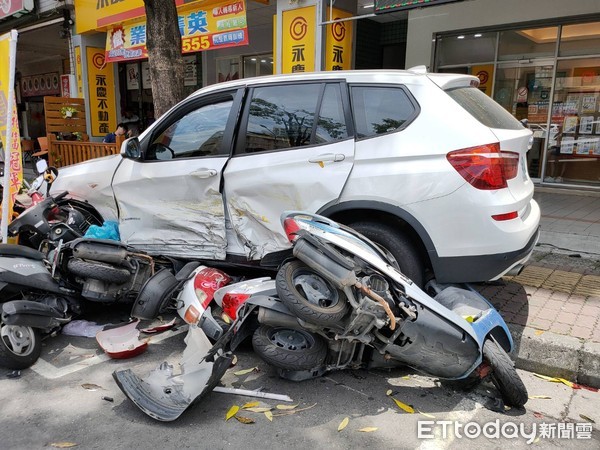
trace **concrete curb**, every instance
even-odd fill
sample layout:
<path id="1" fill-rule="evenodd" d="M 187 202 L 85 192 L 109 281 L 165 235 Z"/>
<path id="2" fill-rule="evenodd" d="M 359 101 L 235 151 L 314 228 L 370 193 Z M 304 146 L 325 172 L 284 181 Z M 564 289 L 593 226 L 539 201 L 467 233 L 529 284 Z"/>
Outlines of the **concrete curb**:
<path id="1" fill-rule="evenodd" d="M 525 370 L 549 376 L 560 377 L 585 385 L 600 388 L 600 343 L 586 342 L 574 337 L 560 335 L 547 331 L 537 335 L 535 329 L 512 324 L 508 324 L 515 343 L 514 358 L 516 355 L 516 367 Z"/>

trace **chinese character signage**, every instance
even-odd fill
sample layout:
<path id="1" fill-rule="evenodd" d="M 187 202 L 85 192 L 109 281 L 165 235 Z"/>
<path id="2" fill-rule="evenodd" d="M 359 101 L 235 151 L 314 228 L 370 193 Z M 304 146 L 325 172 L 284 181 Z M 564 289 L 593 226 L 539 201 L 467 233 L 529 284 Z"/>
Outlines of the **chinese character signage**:
<path id="1" fill-rule="evenodd" d="M 105 50 L 101 48 L 86 47 L 86 57 L 88 77 L 89 103 L 91 126 L 91 136 L 102 137 L 116 129 L 116 109 L 115 96 L 116 90 L 114 81 L 113 66 L 105 63 Z"/>
<path id="2" fill-rule="evenodd" d="M 21 148 L 18 119 L 15 99 L 14 82 L 17 40 L 17 32 L 15 30 L 0 36 L 0 59 L 2 63 L 0 67 L 0 140 L 2 144 L 3 160 L 10 163 L 5 167 L 4 180 L 4 189 L 2 201 L 2 219 L 1 227 L 2 241 L 7 242 L 7 230 L 12 214 L 13 205 L 22 183 L 22 169 Z"/>
<path id="3" fill-rule="evenodd" d="M 315 71 L 315 45 L 316 23 L 316 6 L 309 6 L 282 12 L 282 73 L 307 72 Z"/>
<path id="4" fill-rule="evenodd" d="M 179 8 L 178 13 L 179 26 L 182 37 L 182 53 L 191 53 L 206 50 L 248 45 L 248 36 L 245 1 L 230 1 L 215 3 L 201 9 L 197 6 L 189 8 Z M 129 61 L 139 59 L 147 58 L 146 39 L 146 21 L 140 21 L 111 27 L 107 32 L 106 57 L 107 62 Z"/>
<path id="5" fill-rule="evenodd" d="M 325 56 L 325 70 L 352 70 L 352 53 L 353 31 L 353 24 L 350 20 L 343 22 L 338 22 L 327 25 Z M 334 8 L 333 11 L 333 20 L 337 20 L 350 17 L 353 14 Z"/>
<path id="6" fill-rule="evenodd" d="M 84 98 L 83 91 L 83 81 L 82 68 L 81 47 L 76 45 L 75 50 L 75 63 L 77 83 L 77 98 Z"/>

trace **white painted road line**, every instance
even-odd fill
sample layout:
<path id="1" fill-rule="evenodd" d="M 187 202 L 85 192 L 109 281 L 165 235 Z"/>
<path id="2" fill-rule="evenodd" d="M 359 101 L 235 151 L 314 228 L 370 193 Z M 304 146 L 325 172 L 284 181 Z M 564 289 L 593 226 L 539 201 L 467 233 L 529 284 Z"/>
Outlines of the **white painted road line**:
<path id="1" fill-rule="evenodd" d="M 83 361 L 79 361 L 70 365 L 58 368 L 50 363 L 41 358 L 30 368 L 39 375 L 47 379 L 56 379 L 98 364 L 111 359 L 107 354 L 100 354 L 84 360 Z M 189 327 L 183 326 L 175 330 L 170 330 L 159 335 L 152 336 L 148 339 L 150 344 L 159 342 L 187 331 Z"/>

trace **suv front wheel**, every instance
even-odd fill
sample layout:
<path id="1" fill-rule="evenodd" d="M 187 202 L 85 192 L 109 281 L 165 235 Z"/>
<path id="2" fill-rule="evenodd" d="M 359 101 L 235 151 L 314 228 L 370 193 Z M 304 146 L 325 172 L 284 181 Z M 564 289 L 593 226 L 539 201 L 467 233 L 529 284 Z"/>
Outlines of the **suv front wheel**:
<path id="1" fill-rule="evenodd" d="M 418 286 L 422 288 L 424 284 L 424 276 L 425 268 L 421 258 L 414 245 L 407 236 L 399 232 L 391 226 L 383 224 L 367 221 L 362 222 L 354 222 L 347 225 L 359 232 L 372 241 L 384 248 L 392 254 L 398 263 L 401 272 L 409 278 Z"/>

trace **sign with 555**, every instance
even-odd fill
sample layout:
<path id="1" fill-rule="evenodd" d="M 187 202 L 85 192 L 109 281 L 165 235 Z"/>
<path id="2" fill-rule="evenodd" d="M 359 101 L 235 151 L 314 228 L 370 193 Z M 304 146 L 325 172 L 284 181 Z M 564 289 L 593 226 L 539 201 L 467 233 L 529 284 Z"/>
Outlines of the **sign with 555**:
<path id="1" fill-rule="evenodd" d="M 212 49 L 248 45 L 248 38 L 245 0 L 231 0 L 204 6 L 202 10 L 196 5 L 178 8 L 178 22 L 182 40 L 182 53 L 190 53 Z M 147 58 L 146 37 L 146 21 L 137 21 L 111 27 L 107 32 L 106 55 L 106 62 L 130 61 Z"/>

